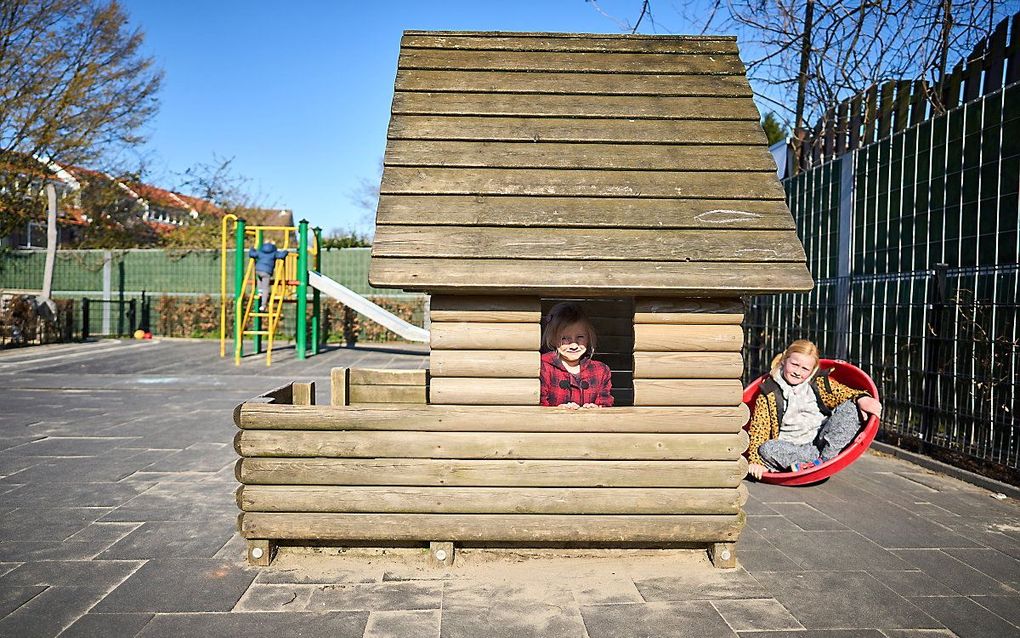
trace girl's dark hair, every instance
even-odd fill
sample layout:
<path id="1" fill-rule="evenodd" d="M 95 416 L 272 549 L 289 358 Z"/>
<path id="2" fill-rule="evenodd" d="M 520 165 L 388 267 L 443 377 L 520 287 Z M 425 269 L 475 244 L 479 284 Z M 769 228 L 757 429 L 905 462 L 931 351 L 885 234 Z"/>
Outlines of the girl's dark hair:
<path id="1" fill-rule="evenodd" d="M 553 307 L 547 316 L 547 323 L 543 333 L 543 344 L 551 350 L 556 350 L 559 345 L 559 334 L 567 326 L 577 323 L 583 325 L 588 337 L 588 343 L 587 350 L 584 356 L 589 357 L 595 352 L 597 344 L 597 337 L 593 325 L 579 305 L 573 302 L 561 302 Z"/>

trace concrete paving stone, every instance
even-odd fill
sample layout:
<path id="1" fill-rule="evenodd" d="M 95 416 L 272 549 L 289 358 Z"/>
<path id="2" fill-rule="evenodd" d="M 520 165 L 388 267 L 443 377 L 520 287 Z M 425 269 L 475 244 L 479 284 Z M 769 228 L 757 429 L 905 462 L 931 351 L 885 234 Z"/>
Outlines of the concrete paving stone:
<path id="1" fill-rule="evenodd" d="M 184 636 L 243 636 L 247 638 L 276 638 L 296 636 L 303 638 L 363 638 L 369 612 L 315 613 L 291 613 L 235 612 L 231 613 L 207 613 L 157 614 L 138 634 L 138 638 L 180 638 Z"/>
<path id="2" fill-rule="evenodd" d="M 991 611 L 1005 620 L 1020 628 L 1020 596 L 971 596 L 970 599 L 985 608 Z"/>
<path id="3" fill-rule="evenodd" d="M 972 600 L 962 597 L 918 598 L 912 600 L 915 604 L 956 634 L 960 638 L 982 638 L 1016 636 L 1020 632 L 1020 628 L 988 610 Z"/>
<path id="4" fill-rule="evenodd" d="M 312 593 L 317 587 L 313 585 L 264 585 L 253 583 L 247 590 L 235 606 L 233 611 L 303 611 L 307 609 Z"/>
<path id="5" fill-rule="evenodd" d="M 20 638 L 44 637 L 49 638 L 58 634 L 85 613 L 102 597 L 103 593 L 94 589 L 87 589 L 71 587 L 49 587 L 0 620 L 0 636 L 16 636 Z"/>
<path id="6" fill-rule="evenodd" d="M 19 508 L 5 515 L 0 521 L 0 539 L 22 541 L 61 541 L 86 527 L 108 512 L 108 508 L 76 507 L 45 508 L 28 506 Z"/>
<path id="7" fill-rule="evenodd" d="M 738 632 L 755 630 L 762 631 L 793 630 L 804 629 L 797 619 L 776 600 L 770 599 L 722 600 L 711 601 L 714 607 L 731 629 Z"/>
<path id="8" fill-rule="evenodd" d="M 881 631 L 881 634 L 887 638 L 958 638 L 956 634 L 947 629 L 929 629 L 907 630 L 894 630 L 886 629 Z"/>
<path id="9" fill-rule="evenodd" d="M 190 520 L 221 521 L 227 518 L 232 520 L 237 511 L 236 501 L 234 495 L 235 486 L 195 481 L 193 476 L 178 476 L 179 481 L 171 482 L 162 481 L 157 485 L 105 514 L 102 519 L 105 522 L 128 522 L 179 521 Z M 138 481 L 148 482 L 155 478 L 150 476 L 145 478 L 139 477 Z"/>
<path id="10" fill-rule="evenodd" d="M 972 539 L 978 544 L 994 549 L 1015 559 L 1020 559 L 1020 537 L 1011 532 L 1012 525 L 997 522 L 965 518 L 961 518 L 953 521 L 943 521 L 943 524 L 957 532 Z"/>
<path id="11" fill-rule="evenodd" d="M 113 614 L 87 613 L 76 621 L 60 634 L 60 638 L 107 638 L 113 636 L 122 637 L 135 636 L 153 618 L 154 614 L 148 613 L 119 613 Z"/>
<path id="12" fill-rule="evenodd" d="M 746 632 L 741 632 L 741 638 L 884 638 L 884 634 L 876 629 L 810 629 L 806 631 L 778 631 L 760 632 L 756 631 Z"/>
<path id="13" fill-rule="evenodd" d="M 247 542 L 235 531 L 228 541 L 216 553 L 213 557 L 218 559 L 243 561 L 247 559 Z"/>
<path id="14" fill-rule="evenodd" d="M 771 503 L 771 508 L 803 530 L 808 531 L 837 530 L 846 530 L 847 526 L 805 503 Z"/>
<path id="15" fill-rule="evenodd" d="M 1009 586 L 1013 589 L 1020 591 L 1020 561 L 994 549 L 945 549 L 945 553 L 975 569 Z"/>
<path id="16" fill-rule="evenodd" d="M 70 482 L 76 480 L 84 482 L 117 482 L 139 469 L 129 460 L 114 459 L 106 460 L 95 457 L 45 457 L 42 461 L 18 472 L 18 482 L 33 484 L 47 482 Z"/>
<path id="17" fill-rule="evenodd" d="M 139 561 L 113 561 L 85 560 L 83 561 L 37 561 L 24 563 L 16 569 L 0 577 L 0 587 L 15 586 L 57 586 L 108 591 L 121 582 L 142 565 Z"/>
<path id="18" fill-rule="evenodd" d="M 6 563 L 0 563 L 0 579 L 6 574 L 23 564 L 19 562 L 8 562 Z"/>
<path id="19" fill-rule="evenodd" d="M 256 581 L 260 584 L 316 584 L 320 585 L 337 584 L 375 583 L 380 581 L 382 574 L 381 568 L 375 569 L 363 569 L 355 567 L 328 567 L 322 566 L 316 567 L 303 565 L 293 568 L 286 566 L 286 559 L 282 560 L 279 554 L 272 567 L 260 569 Z"/>
<path id="20" fill-rule="evenodd" d="M 9 455 L 5 453 L 0 453 L 0 481 L 12 483 L 18 483 L 23 484 L 27 481 L 19 481 L 17 475 L 27 469 L 44 462 L 45 459 L 37 457 L 21 457 Z"/>
<path id="21" fill-rule="evenodd" d="M 995 518 L 1010 516 L 1015 517 L 1017 513 L 1016 504 L 1009 499 L 1001 500 L 991 498 L 992 492 L 986 490 L 967 486 L 971 489 L 951 492 L 940 492 L 929 497 L 929 501 L 955 514 L 966 517 Z"/>
<path id="22" fill-rule="evenodd" d="M 767 540 L 773 535 L 791 532 L 797 532 L 804 531 L 799 526 L 780 514 L 748 517 L 745 529 L 755 532 Z"/>
<path id="23" fill-rule="evenodd" d="M 443 602 L 444 608 L 452 606 L 465 607 L 486 608 L 506 604 L 512 604 L 524 606 L 533 605 L 549 605 L 565 608 L 575 606 L 575 600 L 568 584 L 554 579 L 519 581 L 493 582 L 464 579 L 443 582 Z"/>
<path id="24" fill-rule="evenodd" d="M 441 612 L 437 610 L 417 610 L 413 611 L 374 611 L 370 613 L 363 638 L 439 638 L 441 625 Z"/>
<path id="25" fill-rule="evenodd" d="M 161 471 L 180 472 L 184 471 L 203 472 L 216 472 L 229 464 L 233 464 L 237 459 L 236 453 L 231 445 L 224 443 L 196 443 L 178 452 L 166 456 L 142 469 L 149 471 Z"/>
<path id="26" fill-rule="evenodd" d="M 589 638 L 617 638 L 624 635 L 633 638 L 692 638 L 736 636 L 735 632 L 730 628 L 709 601 L 688 601 L 684 602 L 663 602 L 629 605 L 586 606 L 579 609 Z"/>
<path id="27" fill-rule="evenodd" d="M 308 611 L 370 610 L 374 611 L 439 609 L 443 598 L 443 583 L 405 581 L 385 583 L 326 585 L 314 587 L 307 605 Z"/>
<path id="28" fill-rule="evenodd" d="M 625 603 L 640 603 L 644 601 L 634 582 L 627 578 L 609 579 L 604 578 L 593 580 L 587 580 L 572 587 L 573 597 L 577 604 L 582 606 L 589 605 L 620 604 Z"/>
<path id="29" fill-rule="evenodd" d="M 134 522 L 124 523 L 113 523 L 95 522 L 69 537 L 68 541 L 84 543 L 93 543 L 97 548 L 97 553 L 109 547 L 139 527 L 141 523 Z"/>
<path id="30" fill-rule="evenodd" d="M 148 561 L 102 600 L 95 608 L 95 612 L 152 612 L 157 613 L 230 611 L 257 575 L 257 570 L 234 563 L 208 559 L 167 559 Z"/>
<path id="31" fill-rule="evenodd" d="M 841 571 L 795 573 L 783 572 L 755 574 L 763 587 L 800 621 L 807 629 L 828 629 L 941 628 L 943 626 L 911 603 L 917 599 L 907 600 L 882 585 L 877 579 L 863 572 Z"/>
<path id="32" fill-rule="evenodd" d="M 868 569 L 868 573 L 901 596 L 906 597 L 953 596 L 959 594 L 949 587 L 920 570 L 894 570 Z"/>
<path id="33" fill-rule="evenodd" d="M 154 486 L 154 483 L 144 483 L 78 482 L 67 482 L 39 483 L 24 486 L 17 491 L 0 496 L 0 504 L 33 505 L 44 504 L 49 508 L 70 507 L 93 507 L 112 508 L 120 505 Z"/>
<path id="34" fill-rule="evenodd" d="M 745 526 L 740 534 L 737 546 L 738 553 L 747 550 L 762 550 L 769 549 L 773 547 L 761 534 L 756 531 Z"/>
<path id="35" fill-rule="evenodd" d="M 752 574 L 759 572 L 800 571 L 804 569 L 796 562 L 775 548 L 769 549 L 741 549 L 738 543 L 737 557 L 739 565 Z"/>
<path id="36" fill-rule="evenodd" d="M 98 547 L 95 543 L 67 541 L 0 541 L 0 561 L 20 561 L 24 562 L 42 560 L 87 560 L 95 557 L 105 547 Z"/>
<path id="37" fill-rule="evenodd" d="M 865 493 L 858 492 L 857 500 L 844 503 L 817 503 L 816 507 L 828 515 L 845 524 L 886 549 L 930 547 L 977 547 L 975 542 L 942 526 L 910 513 L 904 509 L 891 504 L 885 504 Z"/>
<path id="38" fill-rule="evenodd" d="M 635 585 L 646 602 L 704 600 L 722 598 L 764 598 L 769 596 L 755 578 L 742 569 L 722 570 L 707 565 L 705 568 L 690 570 L 674 576 L 635 580 Z"/>
<path id="39" fill-rule="evenodd" d="M 229 541 L 235 530 L 235 524 L 225 515 L 220 522 L 198 520 L 194 521 L 156 521 L 144 523 L 100 554 L 98 558 L 103 560 L 118 559 L 201 558 L 212 558 Z"/>
<path id="40" fill-rule="evenodd" d="M 20 587 L 8 586 L 0 586 L 0 618 L 6 616 L 45 590 L 46 588 L 42 586 L 24 586 Z"/>
<path id="41" fill-rule="evenodd" d="M 541 638 L 584 637 L 585 626 L 577 607 L 571 604 L 566 606 L 529 602 L 509 601 L 504 604 L 479 606 L 474 605 L 444 604 L 442 613 L 440 638 L 476 638 L 483 635 L 489 638 L 515 638 L 532 637 Z M 621 606 L 614 605 L 608 607 L 614 609 Z"/>
<path id="42" fill-rule="evenodd" d="M 0 438 L 0 450 L 10 454 L 19 455 L 17 448 L 31 444 L 33 442 L 44 438 L 45 434 L 39 433 L 32 435 L 11 435 Z M 5 431 L 9 431 L 5 427 Z"/>
<path id="43" fill-rule="evenodd" d="M 854 531 L 831 531 L 785 532 L 768 536 L 768 540 L 778 549 L 805 569 L 851 570 L 856 569 L 910 569 L 911 565 Z"/>
<path id="44" fill-rule="evenodd" d="M 896 550 L 892 552 L 961 595 L 1017 595 L 1015 590 L 946 553 L 936 549 L 912 549 L 910 550 Z"/>
<path id="45" fill-rule="evenodd" d="M 31 456 L 66 457 L 97 456 L 115 447 L 137 440 L 133 438 L 113 437 L 46 437 L 7 451 L 13 454 Z"/>

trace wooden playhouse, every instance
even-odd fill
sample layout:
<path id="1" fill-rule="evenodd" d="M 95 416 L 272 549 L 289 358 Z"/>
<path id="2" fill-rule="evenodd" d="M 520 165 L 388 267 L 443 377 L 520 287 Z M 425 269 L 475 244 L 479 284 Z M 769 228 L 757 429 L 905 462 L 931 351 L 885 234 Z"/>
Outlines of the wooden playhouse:
<path id="1" fill-rule="evenodd" d="M 702 37 L 428 32 L 409 31 L 402 38 L 370 275 L 372 285 L 430 292 L 431 354 L 428 373 L 334 369 L 331 406 L 314 406 L 306 384 L 295 384 L 237 407 L 240 526 L 254 563 L 269 564 L 273 542 L 431 542 L 434 560 L 451 561 L 453 544 L 643 546 L 691 544 L 707 547 L 716 566 L 733 566 L 743 515 L 747 409 L 741 402 L 742 295 L 808 290 L 812 283 L 733 37 Z M 616 407 L 576 412 L 538 406 L 540 341 L 543 312 L 562 299 L 577 299 L 593 319 L 601 343 L 596 357 L 611 366 Z"/>

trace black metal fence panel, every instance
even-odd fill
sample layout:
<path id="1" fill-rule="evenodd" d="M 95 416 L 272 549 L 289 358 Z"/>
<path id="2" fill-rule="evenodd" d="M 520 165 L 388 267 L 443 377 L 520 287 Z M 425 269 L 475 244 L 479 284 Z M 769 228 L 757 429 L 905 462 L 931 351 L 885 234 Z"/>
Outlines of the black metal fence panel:
<path id="1" fill-rule="evenodd" d="M 1020 394 L 1020 333 L 1017 310 L 1020 293 L 1018 222 L 1020 218 L 1020 82 L 984 96 L 783 181 L 816 284 L 811 293 L 749 298 L 746 322 L 746 379 L 764 372 L 773 356 L 796 338 L 811 338 L 826 355 L 849 359 L 868 371 L 878 384 L 886 408 L 880 436 L 1013 483 L 1020 483 Z"/>

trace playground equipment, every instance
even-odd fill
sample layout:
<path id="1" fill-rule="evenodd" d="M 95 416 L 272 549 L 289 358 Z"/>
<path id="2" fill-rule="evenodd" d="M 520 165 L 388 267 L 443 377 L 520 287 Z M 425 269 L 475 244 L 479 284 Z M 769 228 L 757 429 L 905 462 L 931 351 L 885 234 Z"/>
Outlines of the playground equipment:
<path id="1" fill-rule="evenodd" d="M 245 338 L 251 337 L 256 354 L 262 352 L 262 338 L 266 339 L 266 366 L 271 365 L 273 346 L 280 327 L 285 304 L 295 305 L 295 341 L 297 359 L 304 359 L 310 354 L 318 354 L 321 341 L 321 291 L 411 341 L 428 341 L 428 332 L 401 319 L 321 273 L 321 228 L 309 229 L 308 221 L 302 220 L 295 226 L 250 226 L 235 215 L 229 214 L 224 216 L 221 226 L 221 270 L 220 357 L 226 356 L 227 290 L 227 267 L 230 231 L 229 226 L 233 222 L 234 249 L 233 326 L 234 360 L 239 366 L 243 353 Z M 279 249 L 293 251 L 275 263 L 270 295 L 263 312 L 255 302 L 259 296 L 253 262 L 248 255 L 249 245 L 257 247 L 272 239 Z M 312 292 L 312 309 L 310 317 L 308 311 L 308 287 Z M 291 246 L 296 237 L 296 249 Z"/>
<path id="2" fill-rule="evenodd" d="M 803 486 L 821 482 L 849 466 L 868 448 L 875 437 L 879 424 L 878 417 L 871 415 L 861 430 L 851 443 L 838 455 L 826 462 L 812 468 L 798 472 L 767 472 L 762 475 L 761 482 L 787 486 Z M 850 387 L 867 390 L 873 398 L 879 398 L 877 387 L 872 378 L 859 368 L 845 361 L 826 359 L 819 359 L 819 368 L 823 370 L 831 369 L 830 378 Z M 744 390 L 743 401 L 751 410 L 759 393 L 761 384 L 769 377 L 767 372 L 755 380 Z M 744 426 L 746 430 L 750 422 Z"/>

